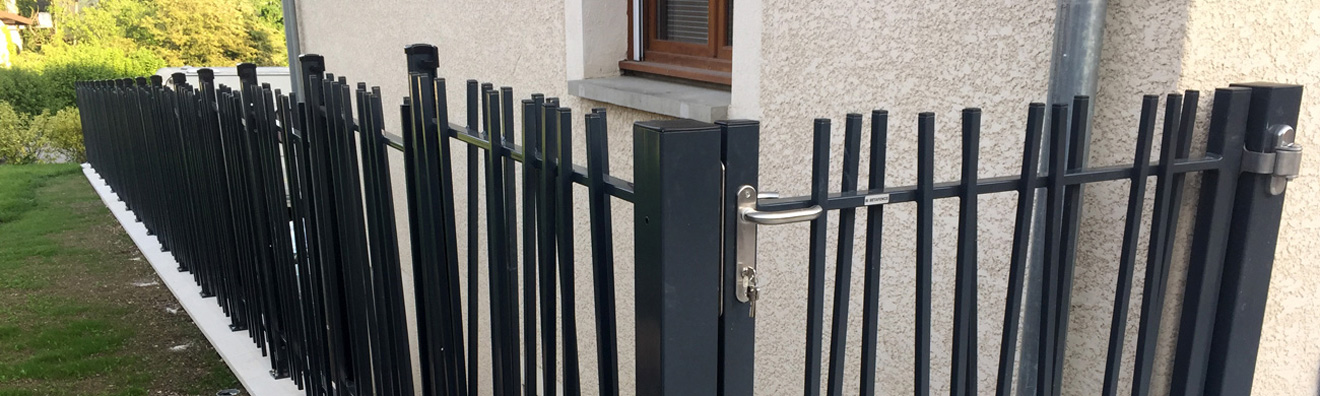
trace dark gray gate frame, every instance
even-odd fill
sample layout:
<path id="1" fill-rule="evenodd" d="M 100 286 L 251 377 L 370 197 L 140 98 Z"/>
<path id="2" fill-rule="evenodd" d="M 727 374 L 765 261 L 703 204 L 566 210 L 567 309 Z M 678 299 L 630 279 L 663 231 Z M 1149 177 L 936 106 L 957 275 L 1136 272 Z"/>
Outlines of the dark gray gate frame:
<path id="1" fill-rule="evenodd" d="M 975 225 L 975 195 L 1019 190 L 1019 216 L 1030 210 L 1032 189 L 1044 188 L 1061 193 L 1091 182 L 1132 178 L 1134 187 L 1127 234 L 1136 234 L 1146 175 L 1158 175 L 1157 198 L 1167 209 L 1156 208 L 1151 256 L 1147 276 L 1134 395 L 1148 394 L 1151 368 L 1176 224 L 1185 172 L 1203 172 L 1174 367 L 1171 390 L 1175 394 L 1235 395 L 1250 394 L 1275 248 L 1285 194 L 1270 195 L 1271 175 L 1242 172 L 1243 149 L 1270 154 L 1276 143 L 1271 129 L 1281 125 L 1297 126 L 1302 86 L 1251 82 L 1216 91 L 1206 158 L 1187 159 L 1196 109 L 1196 91 L 1189 92 L 1187 104 L 1172 94 L 1166 111 L 1161 161 L 1149 165 L 1150 138 L 1154 133 L 1154 113 L 1158 98 L 1147 96 L 1135 165 L 1085 170 L 1071 158 L 1051 155 L 1052 169 L 1068 169 L 1065 176 L 1036 175 L 1033 140 L 1040 136 L 1041 106 L 1034 105 L 1029 118 L 1023 176 L 976 180 L 951 183 L 931 184 L 929 171 L 922 174 L 914 187 L 883 188 L 884 145 L 887 116 L 882 110 L 872 115 L 872 175 L 880 174 L 867 191 L 849 192 L 849 172 L 855 172 L 856 160 L 847 158 L 855 150 L 858 115 L 849 115 L 845 136 L 844 192 L 825 194 L 821 189 L 828 163 L 829 120 L 817 120 L 812 196 L 761 200 L 759 211 L 784 211 L 819 205 L 827 210 L 866 207 L 870 213 L 868 224 L 863 351 L 874 354 L 875 311 L 870 306 L 878 266 L 870 261 L 881 253 L 871 228 L 882 222 L 883 205 L 865 206 L 867 195 L 886 194 L 890 203 L 917 202 L 920 209 L 933 199 L 960 197 L 973 222 L 960 222 L 960 233 Z M 702 382 L 699 394 L 752 395 L 755 366 L 755 320 L 747 317 L 749 305 L 735 300 L 737 243 L 731 232 L 737 221 L 734 195 L 743 184 L 757 187 L 756 123 L 724 123 L 723 161 L 725 166 L 721 314 L 718 375 L 695 376 L 687 371 L 673 381 Z M 1067 266 L 1053 278 L 1056 296 L 1045 303 L 1044 329 L 1042 343 L 1041 369 L 1039 391 L 1046 395 L 1060 394 L 1064 338 L 1067 303 L 1071 287 L 1071 241 L 1054 250 Z M 821 258 L 812 253 L 813 274 L 809 277 L 806 395 L 819 395 L 821 383 L 821 338 Z M 1065 153 L 1078 146 L 1064 135 L 1077 140 L 1084 125 L 1067 126 L 1068 108 L 1055 105 L 1050 134 L 1054 153 Z M 1125 328 L 1130 281 L 1137 241 L 1125 235 L 1120 293 L 1114 316 L 1116 329 Z M 954 354 L 953 394 L 976 394 L 974 353 Z M 1005 318 L 1006 336 L 1000 362 L 998 395 L 1010 394 L 1013 358 L 1008 330 L 1016 329 L 1016 310 L 1010 310 Z M 1112 332 L 1103 394 L 1115 394 L 1123 330 Z M 920 119 L 919 170 L 928 168 L 932 153 L 933 117 L 923 115 Z M 827 394 L 840 395 L 841 348 L 831 345 Z M 1015 232 L 1012 285 L 1021 285 L 1020 262 L 1025 259 L 1025 233 Z M 918 337 L 917 395 L 927 394 L 929 359 L 921 357 L 923 338 Z M 964 146 L 976 144 L 980 112 L 964 112 Z M 863 356 L 862 395 L 874 395 L 874 356 Z M 695 359 L 710 359 L 713 352 L 700 349 L 669 352 Z M 1066 213 L 1081 201 L 1050 194 Z M 918 233 L 929 233 L 929 212 L 918 211 Z M 918 336 L 929 323 L 929 305 L 919 309 Z M 1054 206 L 1051 222 L 1076 222 L 1076 216 L 1063 214 Z M 959 315 L 954 326 L 975 326 L 974 306 L 971 316 Z M 823 226 L 823 215 L 812 223 L 813 249 Z M 1086 110 L 1085 98 L 1079 97 L 1072 110 Z M 851 235 L 852 222 L 845 220 L 839 231 Z M 835 341 L 842 339 L 836 310 Z M 974 238 L 959 238 L 960 252 Z M 1028 222 L 1020 216 L 1015 229 L 1020 232 Z M 929 256 L 918 255 L 919 263 L 929 268 Z M 1018 301 L 1021 293 L 1010 290 L 1009 301 Z M 687 234 L 710 231 L 694 225 Z M 698 334 L 688 341 L 695 343 L 708 335 Z M 1086 119 L 1085 114 L 1072 114 L 1072 120 Z M 958 290 L 969 289 L 959 277 Z M 977 154 L 964 148 L 965 159 Z M 844 284 L 849 274 L 840 272 Z M 693 270 L 691 277 L 705 272 Z"/>

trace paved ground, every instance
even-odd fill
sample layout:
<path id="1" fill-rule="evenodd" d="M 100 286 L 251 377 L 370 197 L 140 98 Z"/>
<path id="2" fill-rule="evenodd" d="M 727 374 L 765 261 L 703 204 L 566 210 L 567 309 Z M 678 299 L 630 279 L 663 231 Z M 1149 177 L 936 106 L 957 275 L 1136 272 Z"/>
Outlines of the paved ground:
<path id="1" fill-rule="evenodd" d="M 239 387 L 237 380 L 184 312 L 88 184 L 79 165 L 0 166 L 0 395 L 213 395 L 217 390 Z"/>

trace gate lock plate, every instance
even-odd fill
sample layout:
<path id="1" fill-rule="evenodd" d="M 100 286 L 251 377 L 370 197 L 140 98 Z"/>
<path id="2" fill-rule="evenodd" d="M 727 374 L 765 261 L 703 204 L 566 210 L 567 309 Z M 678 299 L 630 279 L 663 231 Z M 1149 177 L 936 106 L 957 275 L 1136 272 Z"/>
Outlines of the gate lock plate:
<path id="1" fill-rule="evenodd" d="M 823 209 L 818 205 L 807 208 L 773 212 L 764 212 L 757 210 L 758 192 L 753 186 L 745 185 L 740 188 L 737 195 L 736 261 L 738 278 L 735 293 L 738 301 L 752 304 L 749 316 L 755 316 L 757 300 L 760 292 L 756 269 L 757 225 L 773 225 L 794 223 L 814 220 L 823 213 Z"/>
<path id="2" fill-rule="evenodd" d="M 1272 176 L 1269 191 L 1269 195 L 1279 195 L 1285 191 L 1288 182 L 1296 178 L 1300 173 L 1302 147 L 1295 142 L 1295 131 L 1293 127 L 1286 125 L 1279 125 L 1271 128 L 1271 134 L 1275 137 L 1274 152 L 1256 152 L 1244 148 L 1241 171 L 1245 172 Z"/>

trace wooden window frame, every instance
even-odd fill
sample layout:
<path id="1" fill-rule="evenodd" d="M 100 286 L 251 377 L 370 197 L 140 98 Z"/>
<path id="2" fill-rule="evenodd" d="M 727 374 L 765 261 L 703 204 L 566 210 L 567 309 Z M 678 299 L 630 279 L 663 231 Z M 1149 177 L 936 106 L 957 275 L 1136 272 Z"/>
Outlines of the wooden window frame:
<path id="1" fill-rule="evenodd" d="M 728 41 L 730 24 L 728 0 L 709 0 L 707 43 L 703 44 L 688 43 L 658 39 L 657 7 L 660 0 L 642 0 L 643 30 L 643 46 L 642 57 L 640 61 L 631 60 L 637 58 L 634 37 L 636 19 L 634 17 L 634 2 L 628 1 L 628 49 L 629 59 L 621 61 L 619 65 L 620 69 L 636 72 L 653 74 L 725 85 L 731 85 L 731 69 L 732 47 Z"/>

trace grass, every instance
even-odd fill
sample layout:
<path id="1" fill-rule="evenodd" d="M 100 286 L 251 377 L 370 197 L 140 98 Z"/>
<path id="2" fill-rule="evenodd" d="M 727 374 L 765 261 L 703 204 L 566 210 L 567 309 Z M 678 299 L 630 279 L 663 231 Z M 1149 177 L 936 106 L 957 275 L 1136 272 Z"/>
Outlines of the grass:
<path id="1" fill-rule="evenodd" d="M 213 395 L 219 389 L 238 388 L 238 382 L 171 295 L 93 190 L 77 164 L 0 166 L 0 395 Z M 181 352 L 171 348 L 188 344 Z"/>

